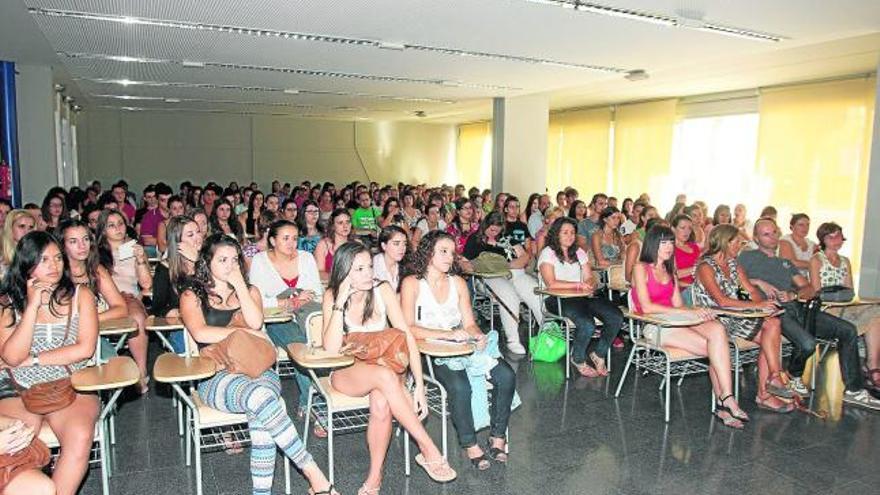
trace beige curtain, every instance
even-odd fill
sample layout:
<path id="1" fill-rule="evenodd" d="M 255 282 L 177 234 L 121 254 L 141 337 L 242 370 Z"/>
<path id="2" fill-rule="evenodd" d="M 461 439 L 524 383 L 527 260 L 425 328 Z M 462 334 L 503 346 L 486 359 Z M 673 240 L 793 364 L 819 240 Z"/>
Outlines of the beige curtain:
<path id="1" fill-rule="evenodd" d="M 463 124 L 458 126 L 458 134 L 456 150 L 456 181 L 469 187 L 474 186 L 481 188 L 491 187 L 492 134 L 491 129 L 491 122 L 478 122 L 480 123 Z"/>
<path id="2" fill-rule="evenodd" d="M 611 179 L 606 189 L 621 198 L 627 196 L 635 198 L 641 193 L 661 190 L 668 184 L 677 100 L 671 99 L 653 102 L 618 106 L 615 113 L 614 126 L 614 162 L 610 173 Z"/>
<path id="3" fill-rule="evenodd" d="M 842 249 L 852 262 L 854 271 L 858 273 L 862 241 L 875 92 L 875 81 L 872 77 L 841 81 L 801 85 L 762 91 L 760 98 L 760 114 L 757 171 L 769 184 L 772 202 L 780 211 L 780 222 L 783 233 L 788 233 L 789 213 L 804 212 L 811 216 L 811 239 L 820 223 L 834 221 L 841 225 L 848 240 Z"/>
<path id="4" fill-rule="evenodd" d="M 610 108 L 593 109 L 567 112 L 550 115 L 548 137 L 547 187 L 551 197 L 555 198 L 555 193 L 569 186 L 576 188 L 582 197 L 588 197 L 594 193 L 605 190 L 607 182 L 611 112 Z"/>

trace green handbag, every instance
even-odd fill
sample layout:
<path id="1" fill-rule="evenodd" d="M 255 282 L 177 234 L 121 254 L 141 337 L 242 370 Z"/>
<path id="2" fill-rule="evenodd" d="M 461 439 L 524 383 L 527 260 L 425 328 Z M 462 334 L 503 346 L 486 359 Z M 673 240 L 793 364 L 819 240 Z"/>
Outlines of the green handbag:
<path id="1" fill-rule="evenodd" d="M 566 348 L 565 335 L 557 322 L 546 322 L 537 334 L 529 339 L 529 351 L 534 361 L 555 363 L 566 354 Z"/>

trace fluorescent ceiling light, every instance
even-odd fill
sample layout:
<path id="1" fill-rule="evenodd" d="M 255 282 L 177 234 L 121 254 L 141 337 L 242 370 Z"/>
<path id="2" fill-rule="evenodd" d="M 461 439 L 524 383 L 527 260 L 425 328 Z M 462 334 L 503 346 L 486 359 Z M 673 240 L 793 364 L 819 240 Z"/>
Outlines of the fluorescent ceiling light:
<path id="1" fill-rule="evenodd" d="M 757 41 L 779 42 L 789 38 L 779 35 L 743 28 L 681 16 L 677 16 L 612 6 L 600 3 L 581 0 L 524 0 L 531 3 L 554 6 L 601 15 L 621 18 L 671 27 L 677 27 L 737 37 Z"/>
<path id="2" fill-rule="evenodd" d="M 540 64 L 552 62 L 558 66 L 570 69 L 596 71 L 611 73 L 626 73 L 628 69 L 545 59 L 540 58 L 439 46 L 423 45 L 412 43 L 383 41 L 361 38 L 256 28 L 240 26 L 211 24 L 183 21 L 124 16 L 55 9 L 33 8 L 28 9 L 32 15 L 118 23 L 187 30 L 200 30 L 258 37 L 272 37 L 304 41 L 331 43 L 343 45 L 369 47 L 396 51 L 407 50 L 422 51 L 446 55 L 488 58 L 510 62 Z"/>
<path id="3" fill-rule="evenodd" d="M 182 66 L 188 68 L 204 68 L 206 65 L 202 62 L 191 61 L 187 60 L 180 61 Z"/>

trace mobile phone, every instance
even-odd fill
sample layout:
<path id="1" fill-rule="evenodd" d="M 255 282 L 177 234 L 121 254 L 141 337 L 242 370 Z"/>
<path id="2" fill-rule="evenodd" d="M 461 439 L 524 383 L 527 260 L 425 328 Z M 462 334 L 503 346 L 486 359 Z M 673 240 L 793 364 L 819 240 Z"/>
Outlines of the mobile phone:
<path id="1" fill-rule="evenodd" d="M 281 298 L 289 298 L 293 297 L 297 295 L 301 292 L 301 290 L 294 288 L 287 288 L 276 297 Z"/>

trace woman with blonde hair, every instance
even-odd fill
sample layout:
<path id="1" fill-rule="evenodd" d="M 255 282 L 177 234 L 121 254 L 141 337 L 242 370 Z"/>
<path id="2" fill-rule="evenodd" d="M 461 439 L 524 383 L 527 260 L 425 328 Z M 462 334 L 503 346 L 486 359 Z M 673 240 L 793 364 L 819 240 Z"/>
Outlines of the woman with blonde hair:
<path id="1" fill-rule="evenodd" d="M 3 275 L 11 264 L 18 241 L 28 233 L 36 229 L 36 219 L 27 210 L 19 209 L 15 209 L 7 214 L 3 228 L 2 243 L 0 246 L 2 253 L 0 253 L 0 276 Z"/>

